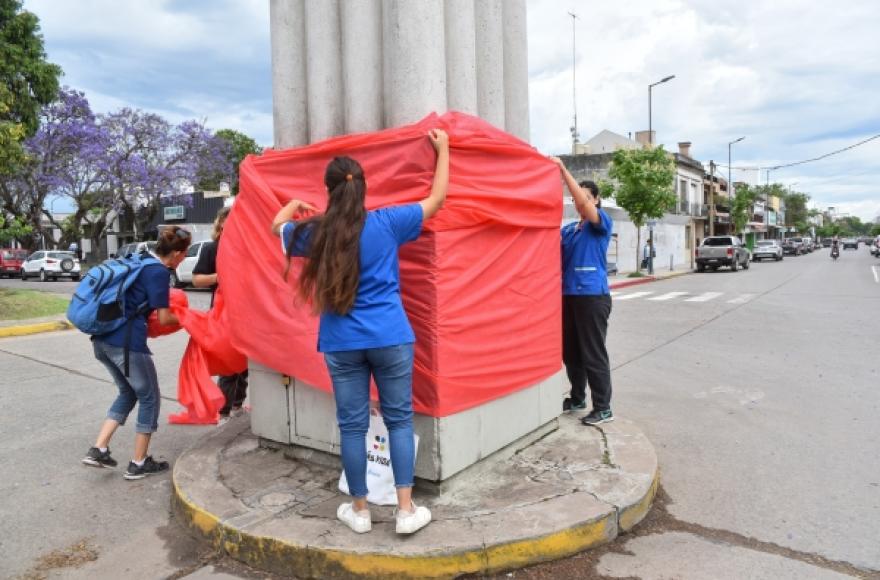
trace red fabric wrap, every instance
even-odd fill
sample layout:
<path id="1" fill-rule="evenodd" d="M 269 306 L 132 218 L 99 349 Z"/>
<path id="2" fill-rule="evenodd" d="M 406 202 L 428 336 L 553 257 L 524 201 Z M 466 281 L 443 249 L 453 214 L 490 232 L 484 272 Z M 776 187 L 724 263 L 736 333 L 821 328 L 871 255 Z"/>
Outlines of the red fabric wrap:
<path id="1" fill-rule="evenodd" d="M 180 365 L 178 379 L 178 400 L 187 410 L 169 416 L 169 423 L 186 424 L 205 424 L 216 423 L 219 411 L 225 401 L 225 397 L 213 380 L 211 375 L 229 375 L 242 372 L 247 368 L 247 358 L 234 347 L 230 338 L 230 328 L 227 317 L 228 313 L 222 293 L 217 292 L 213 308 L 206 312 L 190 310 L 184 305 L 177 304 L 172 298 L 170 307 L 190 335 L 190 339 Z"/>
<path id="2" fill-rule="evenodd" d="M 542 381 L 561 368 L 561 307 L 559 229 L 563 207 L 559 168 L 529 145 L 475 117 L 452 112 L 441 117 L 432 114 L 416 124 L 374 133 L 343 136 L 304 147 L 249 156 L 240 166 L 240 193 L 225 227 L 217 263 L 222 291 L 230 305 L 227 318 L 233 346 L 251 359 L 324 390 L 332 388 L 322 355 L 316 351 L 318 320 L 296 297 L 296 280 L 302 264 L 295 258 L 287 282 L 281 277 L 286 264 L 278 238 L 270 233 L 271 220 L 283 204 L 296 197 L 323 209 L 327 200 L 322 178 L 327 164 L 334 156 L 349 155 L 362 164 L 368 184 L 366 205 L 370 209 L 419 201 L 430 193 L 436 157 L 426 133 L 439 125 L 449 133 L 451 145 L 450 186 L 444 209 L 425 224 L 421 238 L 401 248 L 401 286 L 404 305 L 417 337 L 413 391 L 416 412 L 438 417 L 460 412 Z"/>

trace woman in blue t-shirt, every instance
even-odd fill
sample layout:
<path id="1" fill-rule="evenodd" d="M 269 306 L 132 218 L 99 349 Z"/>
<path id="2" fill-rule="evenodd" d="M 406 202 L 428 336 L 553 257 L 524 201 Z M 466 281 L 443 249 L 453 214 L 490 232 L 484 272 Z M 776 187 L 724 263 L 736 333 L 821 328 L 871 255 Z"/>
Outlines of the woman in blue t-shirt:
<path id="1" fill-rule="evenodd" d="M 371 518 L 366 499 L 367 458 L 365 440 L 369 425 L 369 392 L 371 375 L 377 384 L 382 415 L 389 432 L 390 452 L 398 500 L 396 531 L 401 534 L 413 533 L 431 522 L 430 510 L 411 501 L 415 456 L 412 422 L 412 379 L 414 334 L 400 300 L 398 247 L 419 237 L 423 221 L 433 216 L 445 201 L 448 182 L 449 152 L 448 135 L 437 128 L 428 134 L 438 155 L 431 194 L 419 203 L 368 211 L 365 207 L 366 182 L 362 167 L 353 159 L 339 156 L 329 163 L 323 179 L 329 196 L 325 214 L 293 221 L 295 217 L 305 218 L 316 210 L 304 202 L 293 200 L 277 213 L 271 230 L 281 237 L 285 255 L 308 257 L 299 279 L 299 293 L 320 315 L 318 350 L 323 353 L 332 380 L 341 437 L 341 458 L 353 501 L 340 505 L 336 516 L 358 534 L 371 531 Z"/>
<path id="2" fill-rule="evenodd" d="M 180 323 L 169 308 L 170 269 L 177 267 L 184 258 L 191 241 L 191 234 L 183 228 L 168 228 L 160 232 L 155 252 L 159 263 L 146 264 L 126 292 L 125 306 L 127 318 L 133 315 L 132 322 L 109 334 L 93 337 L 94 355 L 109 371 L 119 391 L 117 398 L 111 406 L 94 445 L 82 461 L 86 465 L 97 467 L 115 467 L 118 463 L 110 456 L 109 443 L 117 428 L 124 423 L 134 407 L 138 403 L 134 455 L 123 478 L 130 480 L 137 480 L 169 469 L 168 462 L 154 460 L 148 453 L 151 436 L 157 429 L 160 406 L 160 393 L 157 375 L 150 351 L 147 346 L 147 320 L 153 310 L 157 310 L 158 321 L 163 325 L 175 325 Z M 124 370 L 126 346 L 129 352 L 129 371 L 127 377 Z M 140 305 L 147 305 L 139 314 L 135 314 Z"/>

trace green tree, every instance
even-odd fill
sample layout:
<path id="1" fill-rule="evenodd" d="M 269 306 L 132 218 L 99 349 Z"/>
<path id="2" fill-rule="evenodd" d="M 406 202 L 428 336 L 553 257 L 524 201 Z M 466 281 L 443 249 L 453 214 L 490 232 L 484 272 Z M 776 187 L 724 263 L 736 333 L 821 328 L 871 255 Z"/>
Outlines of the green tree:
<path id="1" fill-rule="evenodd" d="M 880 223 L 873 225 L 870 231 L 870 235 L 873 236 L 880 236 Z"/>
<path id="2" fill-rule="evenodd" d="M 23 10 L 21 0 L 0 0 L 0 174 L 11 173 L 24 156 L 20 143 L 26 138 L 35 133 L 38 127 L 41 107 L 53 101 L 58 93 L 58 79 L 62 72 L 59 66 L 47 61 L 38 19 L 33 13 Z"/>
<path id="3" fill-rule="evenodd" d="M 628 213 L 637 230 L 637 248 L 641 247 L 641 228 L 647 220 L 661 218 L 676 201 L 676 196 L 673 190 L 675 163 L 662 146 L 652 149 L 618 150 L 614 153 L 608 176 L 616 182 L 613 187 L 616 203 Z M 636 252 L 636 272 L 639 265 L 639 252 Z"/>
<path id="4" fill-rule="evenodd" d="M 262 153 L 262 147 L 258 145 L 254 139 L 240 132 L 230 129 L 221 129 L 214 133 L 215 137 L 219 138 L 229 144 L 228 155 L 233 165 L 235 174 L 234 181 L 231 185 L 233 195 L 237 195 L 239 190 L 239 166 L 246 156 L 250 154 L 258 154 Z M 200 181 L 200 188 L 204 190 L 215 190 L 219 188 L 219 184 L 223 178 L 217 175 L 212 175 L 208 174 L 203 176 Z"/>
<path id="5" fill-rule="evenodd" d="M 785 225 L 795 227 L 797 231 L 803 233 L 808 222 L 808 214 L 807 203 L 810 198 L 807 194 L 798 192 L 784 193 L 785 207 Z"/>
<path id="6" fill-rule="evenodd" d="M 731 220 L 735 229 L 735 233 L 743 232 L 751 214 L 754 204 L 762 190 L 756 187 L 751 187 L 747 184 L 741 184 L 735 188 L 735 196 L 731 204 Z"/>
<path id="7" fill-rule="evenodd" d="M 0 245 L 4 245 L 13 240 L 21 240 L 30 235 L 33 229 L 16 218 L 7 219 L 0 215 Z"/>

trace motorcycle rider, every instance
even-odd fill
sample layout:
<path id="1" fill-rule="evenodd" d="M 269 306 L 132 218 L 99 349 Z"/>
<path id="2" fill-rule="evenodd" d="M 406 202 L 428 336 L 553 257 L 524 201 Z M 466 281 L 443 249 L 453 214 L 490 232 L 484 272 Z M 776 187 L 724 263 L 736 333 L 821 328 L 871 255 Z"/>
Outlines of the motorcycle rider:
<path id="1" fill-rule="evenodd" d="M 839 239 L 837 235 L 835 235 L 832 240 L 831 251 L 831 256 L 835 258 L 840 256 L 840 252 L 839 243 Z"/>

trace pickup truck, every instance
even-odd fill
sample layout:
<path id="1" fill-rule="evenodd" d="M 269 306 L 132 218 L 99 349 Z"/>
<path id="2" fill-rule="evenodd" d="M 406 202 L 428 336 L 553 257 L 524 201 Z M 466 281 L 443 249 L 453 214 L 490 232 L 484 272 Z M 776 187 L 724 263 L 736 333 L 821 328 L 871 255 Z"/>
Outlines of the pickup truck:
<path id="1" fill-rule="evenodd" d="M 734 273 L 740 266 L 744 269 L 748 269 L 750 264 L 750 254 L 748 249 L 744 247 L 737 236 L 711 236 L 703 239 L 702 243 L 696 250 L 695 256 L 697 272 L 703 272 L 708 267 L 714 271 L 723 266 L 729 266 Z"/>

